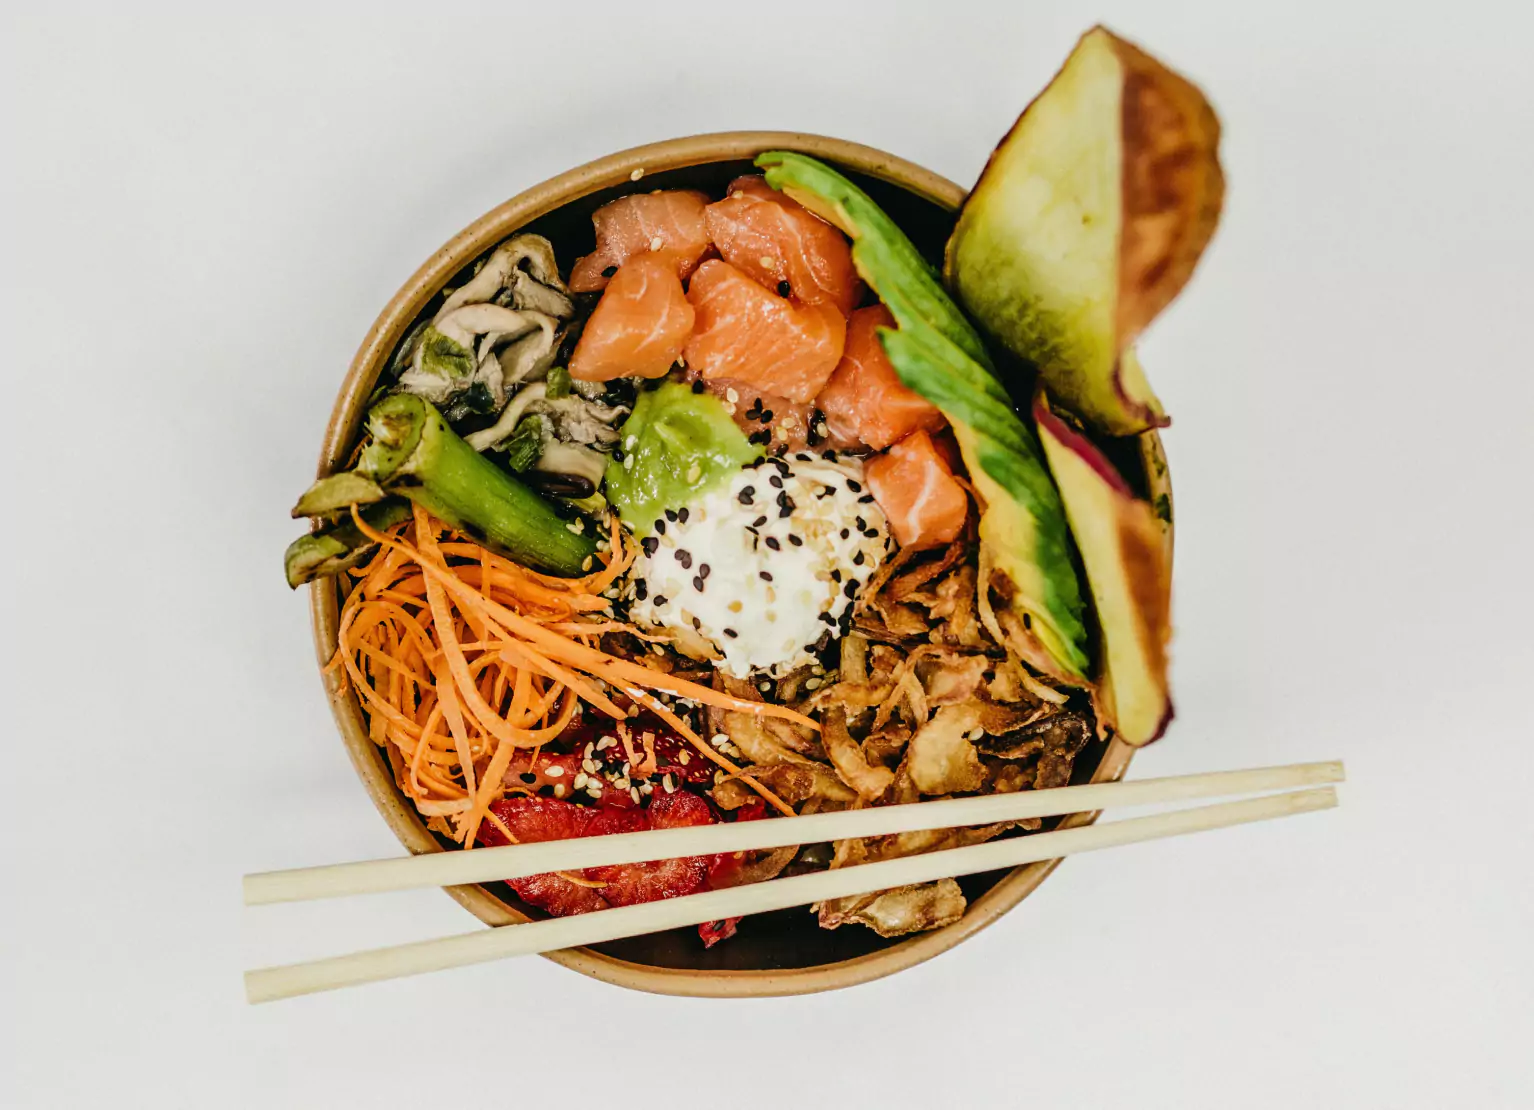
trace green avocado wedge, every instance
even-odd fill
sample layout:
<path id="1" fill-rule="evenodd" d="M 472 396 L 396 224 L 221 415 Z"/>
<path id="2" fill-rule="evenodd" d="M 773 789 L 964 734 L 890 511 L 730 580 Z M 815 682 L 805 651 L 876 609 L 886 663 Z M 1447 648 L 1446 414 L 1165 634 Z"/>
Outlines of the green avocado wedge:
<path id="1" fill-rule="evenodd" d="M 1083 561 L 1098 621 L 1101 645 L 1099 669 L 1093 689 L 1098 717 L 1130 745 L 1141 746 L 1160 737 L 1172 717 L 1167 674 L 1167 647 L 1170 637 L 1170 570 L 1166 538 L 1152 504 L 1136 497 L 1112 464 L 1086 437 L 1051 411 L 1042 391 L 1035 402 L 1034 414 L 1043 448 L 1064 502 L 1064 508 Z"/>
<path id="2" fill-rule="evenodd" d="M 1083 36 L 1058 74 L 1023 113 L 995 151 L 963 207 L 945 253 L 945 278 L 958 301 L 983 330 L 1036 367 L 1049 393 L 1095 429 L 1113 435 L 1134 434 L 1170 423 L 1135 357 L 1132 343 L 1186 284 L 1215 229 L 1223 202 L 1224 180 L 1218 157 L 1219 122 L 1199 89 L 1134 46 L 1099 26 Z"/>
<path id="3" fill-rule="evenodd" d="M 648 536 L 665 510 L 685 507 L 760 456 L 759 448 L 750 443 L 718 398 L 709 393 L 695 393 L 687 386 L 670 382 L 641 393 L 621 430 L 624 457 L 608 463 L 605 479 L 607 498 L 633 532 L 641 538 Z"/>
<path id="4" fill-rule="evenodd" d="M 995 375 L 982 339 L 941 285 L 940 278 L 896 224 L 860 189 L 834 170 L 811 157 L 774 150 L 756 159 L 769 183 L 850 236 L 855 268 L 895 316 L 899 329 L 879 329 L 880 341 L 903 383 L 935 404 L 950 421 L 983 509 L 980 525 L 981 568 L 980 611 L 992 633 L 1037 669 L 1063 682 L 1085 685 L 1089 663 L 1083 598 L 1064 510 L 1033 429 L 1017 415 L 1011 398 Z"/>

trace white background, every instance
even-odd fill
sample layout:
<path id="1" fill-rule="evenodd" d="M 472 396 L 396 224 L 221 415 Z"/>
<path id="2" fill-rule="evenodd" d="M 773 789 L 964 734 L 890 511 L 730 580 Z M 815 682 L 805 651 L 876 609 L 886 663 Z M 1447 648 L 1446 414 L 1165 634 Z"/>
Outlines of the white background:
<path id="1" fill-rule="evenodd" d="M 1525 5 L 1169 4 L 598 4 L 211 7 L 6 5 L 3 30 L 3 464 L 4 944 L 2 1104 L 10 1107 L 549 1106 L 569 1101 L 632 1106 L 1505 1107 L 1530 1104 L 1531 693 L 1534 233 L 1534 24 Z M 287 592 L 277 568 L 339 379 L 377 309 L 427 254 L 491 205 L 571 165 L 643 141 L 717 129 L 781 127 L 855 137 L 970 183 L 997 137 L 1099 15 L 1201 83 L 1225 120 L 1229 197 L 1222 227 L 1193 284 L 1144 343 L 1145 362 L 1176 423 L 1167 435 L 1179 507 L 1175 728 L 1134 766 L 1136 776 L 1344 756 L 1351 776 L 1338 812 L 1072 860 L 1010 918 L 945 957 L 877 984 L 811 999 L 722 1002 L 646 998 L 532 959 L 252 1009 L 241 1001 L 241 968 L 466 929 L 471 919 L 438 892 L 243 912 L 237 882 L 244 871 L 390 854 L 397 846 L 353 779 L 314 675 L 305 597 Z"/>

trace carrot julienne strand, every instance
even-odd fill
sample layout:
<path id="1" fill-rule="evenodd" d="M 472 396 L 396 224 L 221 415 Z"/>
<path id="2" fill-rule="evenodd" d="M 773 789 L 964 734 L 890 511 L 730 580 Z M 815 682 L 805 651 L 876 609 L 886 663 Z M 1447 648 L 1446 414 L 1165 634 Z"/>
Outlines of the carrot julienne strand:
<path id="1" fill-rule="evenodd" d="M 368 562 L 351 570 L 353 585 L 342 607 L 336 654 L 325 669 L 355 690 L 369 718 L 369 735 L 387 751 L 397 784 L 434 829 L 471 848 L 484 822 L 510 834 L 490 807 L 502 798 L 528 791 L 505 780 L 519 752 L 535 752 L 562 734 L 583 707 L 621 721 L 631 713 L 608 694 L 609 690 L 654 713 L 710 761 L 747 783 L 775 808 L 790 815 L 795 811 L 709 745 L 653 694 L 657 690 L 736 712 L 775 716 L 817 728 L 814 722 L 784 707 L 746 701 L 601 650 L 602 635 L 615 632 L 652 640 L 616 617 L 605 593 L 634 560 L 636 551 L 614 519 L 602 566 L 582 578 L 564 579 L 538 574 L 448 530 L 416 506 L 413 518 L 380 533 L 353 512 L 354 524 L 378 546 Z"/>

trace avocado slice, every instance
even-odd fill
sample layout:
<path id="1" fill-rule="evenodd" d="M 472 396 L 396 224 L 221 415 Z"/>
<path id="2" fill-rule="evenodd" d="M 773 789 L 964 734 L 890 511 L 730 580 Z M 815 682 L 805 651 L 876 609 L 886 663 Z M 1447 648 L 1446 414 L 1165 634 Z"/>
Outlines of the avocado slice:
<path id="1" fill-rule="evenodd" d="M 790 152 L 772 151 L 756 159 L 769 183 L 846 233 L 853 241 L 852 256 L 859 273 L 892 311 L 899 329 L 878 329 L 881 343 L 903 383 L 935 404 L 950 421 L 982 506 L 980 610 L 992 632 L 1041 672 L 1066 683 L 1085 684 L 1088 665 L 1085 606 L 1063 508 L 1033 429 L 1017 415 L 1011 398 L 996 376 L 982 339 L 943 288 L 937 273 L 894 222 L 854 184 L 818 160 Z"/>
<path id="2" fill-rule="evenodd" d="M 1097 429 L 1112 435 L 1134 434 L 1170 423 L 1132 351 L 1133 341 L 1185 285 L 1215 228 L 1223 201 L 1224 181 L 1218 158 L 1219 122 L 1198 88 L 1102 26 L 1085 33 L 1051 84 L 1028 106 L 994 152 L 963 208 L 944 255 L 947 285 L 970 315 L 1003 344 L 1036 366 L 1051 395 Z"/>
<path id="3" fill-rule="evenodd" d="M 1138 498 L 1100 450 L 1052 411 L 1041 391 L 1034 405 L 1034 415 L 1045 453 L 1063 499 L 1065 512 L 1082 557 L 1099 624 L 1101 662 L 1093 699 L 1099 717 L 1129 743 L 1139 747 L 1160 737 L 1172 717 L 1167 675 L 1167 647 L 1170 637 L 1170 569 L 1166 536 L 1154 505 Z"/>

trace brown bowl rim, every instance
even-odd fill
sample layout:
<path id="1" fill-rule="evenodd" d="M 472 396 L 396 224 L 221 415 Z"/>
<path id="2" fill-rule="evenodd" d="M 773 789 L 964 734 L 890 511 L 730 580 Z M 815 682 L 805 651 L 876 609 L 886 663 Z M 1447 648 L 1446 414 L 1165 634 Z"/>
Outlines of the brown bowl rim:
<path id="1" fill-rule="evenodd" d="M 466 264 L 529 222 L 585 195 L 636 180 L 632 175 L 753 157 L 769 149 L 790 149 L 805 152 L 901 187 L 950 211 L 958 208 L 967 193 L 958 184 L 895 155 L 864 145 L 816 134 L 770 131 L 740 131 L 697 135 L 644 145 L 611 154 L 553 177 L 505 201 L 452 237 L 406 281 L 374 321 L 348 369 L 325 434 L 317 472 L 322 477 L 342 465 L 359 428 L 366 402 L 384 362 L 406 328 L 433 295 Z M 833 990 L 868 982 L 928 960 L 986 928 L 1035 890 L 1060 862 L 1056 859 L 1017 867 L 971 904 L 961 921 L 855 958 L 796 969 L 703 971 L 636 964 L 583 947 L 548 954 L 547 958 L 590 977 L 627 988 L 659 994 L 707 997 L 781 996 Z M 316 582 L 310 589 L 312 627 L 327 698 L 352 764 L 387 825 L 412 854 L 443 850 L 396 788 L 383 754 L 369 738 L 359 703 L 334 672 L 323 673 L 337 644 L 338 598 L 330 582 Z M 488 926 L 522 923 L 528 918 L 478 885 L 445 888 L 447 893 Z M 1139 438 L 1153 497 L 1171 493 L 1159 436 L 1152 430 Z M 1114 781 L 1124 776 L 1134 750 L 1115 738 L 1104 753 L 1091 781 Z M 1064 827 L 1091 824 L 1096 812 L 1066 818 Z"/>

